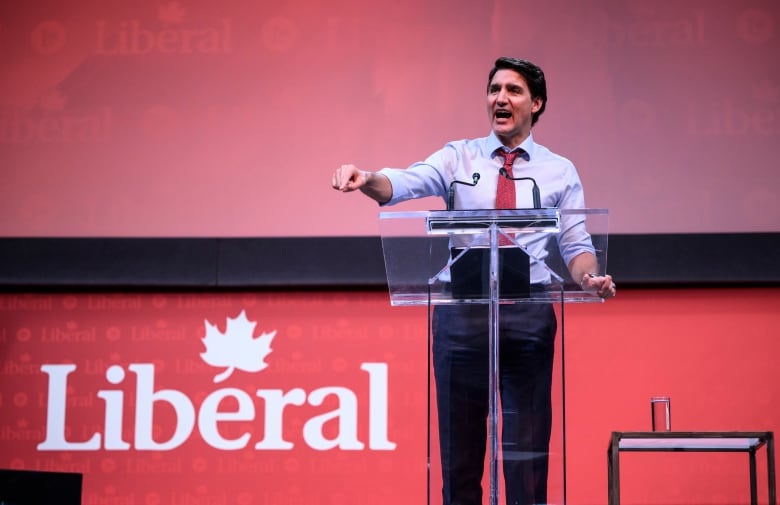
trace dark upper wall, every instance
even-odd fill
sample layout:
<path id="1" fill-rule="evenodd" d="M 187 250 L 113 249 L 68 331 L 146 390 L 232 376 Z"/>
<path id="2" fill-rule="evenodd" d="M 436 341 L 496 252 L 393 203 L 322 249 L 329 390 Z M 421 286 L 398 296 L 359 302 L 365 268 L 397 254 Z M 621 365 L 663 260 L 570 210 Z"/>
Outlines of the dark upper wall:
<path id="1" fill-rule="evenodd" d="M 235 288 L 380 287 L 386 284 L 381 244 L 379 237 L 334 237 L 330 238 L 215 238 L 171 239 L 116 238 L 0 238 L 0 286 L 6 289 L 84 288 L 190 288 L 194 289 Z M 767 285 L 780 283 L 780 233 L 761 234 L 693 234 L 615 235 L 609 238 L 609 271 L 622 285 L 673 286 L 741 284 L 746 285 Z"/>

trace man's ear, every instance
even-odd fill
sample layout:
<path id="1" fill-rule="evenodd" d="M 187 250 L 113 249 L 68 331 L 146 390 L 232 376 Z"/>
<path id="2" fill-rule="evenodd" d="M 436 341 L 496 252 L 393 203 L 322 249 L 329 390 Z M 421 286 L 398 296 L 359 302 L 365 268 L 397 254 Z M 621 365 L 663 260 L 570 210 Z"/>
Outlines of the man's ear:
<path id="1" fill-rule="evenodd" d="M 541 108 L 543 104 L 543 101 L 541 97 L 535 97 L 533 100 L 532 109 L 532 113 L 534 113 L 538 112 Z"/>

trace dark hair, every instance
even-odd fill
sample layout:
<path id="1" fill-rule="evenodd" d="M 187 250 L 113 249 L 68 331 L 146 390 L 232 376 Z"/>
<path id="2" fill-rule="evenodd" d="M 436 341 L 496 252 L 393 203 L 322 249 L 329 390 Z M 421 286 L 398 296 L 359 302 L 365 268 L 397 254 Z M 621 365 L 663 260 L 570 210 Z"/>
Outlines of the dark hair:
<path id="1" fill-rule="evenodd" d="M 501 57 L 496 60 L 494 65 L 489 74 L 487 88 L 489 93 L 491 81 L 498 70 L 505 69 L 513 70 L 520 74 L 526 81 L 532 98 L 542 98 L 542 104 L 539 110 L 532 115 L 532 126 L 536 123 L 539 117 L 545 110 L 547 101 L 547 93 L 545 76 L 541 68 L 529 61 L 525 60 L 508 57 Z"/>

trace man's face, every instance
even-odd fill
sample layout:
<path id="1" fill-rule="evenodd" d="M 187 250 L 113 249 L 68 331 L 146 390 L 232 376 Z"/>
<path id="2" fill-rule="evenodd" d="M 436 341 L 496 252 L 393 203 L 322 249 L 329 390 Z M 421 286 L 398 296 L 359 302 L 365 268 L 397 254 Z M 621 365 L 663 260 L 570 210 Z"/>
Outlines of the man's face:
<path id="1" fill-rule="evenodd" d="M 509 147 L 515 147 L 524 140 L 530 134 L 533 113 L 539 110 L 542 105 L 542 98 L 532 98 L 524 77 L 516 71 L 508 69 L 500 69 L 495 74 L 488 87 L 487 100 L 487 110 L 492 129 L 501 141 Z"/>

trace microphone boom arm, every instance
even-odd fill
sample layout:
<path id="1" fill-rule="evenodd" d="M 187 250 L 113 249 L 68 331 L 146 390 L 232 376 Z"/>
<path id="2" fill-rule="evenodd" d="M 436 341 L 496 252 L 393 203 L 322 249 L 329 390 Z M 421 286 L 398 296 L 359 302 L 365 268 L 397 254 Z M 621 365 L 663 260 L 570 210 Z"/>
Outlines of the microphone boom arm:
<path id="1" fill-rule="evenodd" d="M 449 211 L 454 210 L 454 190 L 455 184 L 460 184 L 473 187 L 477 184 L 480 178 L 480 174 L 475 172 L 472 176 L 473 183 L 457 180 L 453 180 L 450 184 L 448 190 L 447 210 Z"/>
<path id="2" fill-rule="evenodd" d="M 533 185 L 532 187 L 533 209 L 541 209 L 541 200 L 540 191 L 539 187 L 534 179 L 530 177 L 513 177 L 509 175 L 506 169 L 503 167 L 499 170 L 499 174 L 513 181 L 526 180 L 531 181 Z"/>

